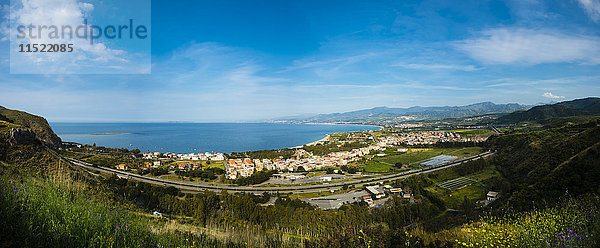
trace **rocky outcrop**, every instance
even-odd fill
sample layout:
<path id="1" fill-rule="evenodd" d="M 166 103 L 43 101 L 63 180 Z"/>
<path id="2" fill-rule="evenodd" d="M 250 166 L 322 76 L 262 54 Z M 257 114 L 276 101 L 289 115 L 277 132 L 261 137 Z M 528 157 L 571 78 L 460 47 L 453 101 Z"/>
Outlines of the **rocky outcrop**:
<path id="1" fill-rule="evenodd" d="M 19 128 L 12 128 L 9 133 L 8 138 L 8 142 L 12 145 L 21 145 L 32 144 L 36 142 L 37 140 L 36 135 L 33 131 L 29 129 Z"/>
<path id="2" fill-rule="evenodd" d="M 25 112 L 14 110 L 7 109 L 1 106 L 0 107 L 0 120 L 15 124 L 34 133 L 37 138 L 48 146 L 54 148 L 60 147 L 62 143 L 60 138 L 55 134 L 46 120 L 42 117 L 30 114 Z"/>

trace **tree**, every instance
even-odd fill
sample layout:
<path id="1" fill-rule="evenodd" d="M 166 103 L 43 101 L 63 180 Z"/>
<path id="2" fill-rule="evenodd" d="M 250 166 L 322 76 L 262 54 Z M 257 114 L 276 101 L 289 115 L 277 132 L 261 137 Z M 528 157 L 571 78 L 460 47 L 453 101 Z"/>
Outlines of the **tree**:
<path id="1" fill-rule="evenodd" d="M 466 197 L 465 195 L 461 204 L 461 207 L 464 212 L 468 214 L 469 213 L 476 207 L 474 203 Z"/>

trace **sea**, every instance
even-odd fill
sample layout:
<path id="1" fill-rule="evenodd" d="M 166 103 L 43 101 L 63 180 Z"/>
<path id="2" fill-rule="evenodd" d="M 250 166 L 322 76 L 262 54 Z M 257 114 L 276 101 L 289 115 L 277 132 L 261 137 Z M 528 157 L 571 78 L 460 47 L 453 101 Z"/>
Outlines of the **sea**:
<path id="1" fill-rule="evenodd" d="M 379 130 L 378 126 L 356 125 L 309 124 L 261 123 L 71 123 L 55 122 L 50 124 L 54 132 L 64 141 L 116 148 L 139 149 L 143 152 L 162 152 L 183 153 L 220 152 L 224 153 L 287 148 L 299 146 L 322 139 L 331 133 L 373 130 Z"/>

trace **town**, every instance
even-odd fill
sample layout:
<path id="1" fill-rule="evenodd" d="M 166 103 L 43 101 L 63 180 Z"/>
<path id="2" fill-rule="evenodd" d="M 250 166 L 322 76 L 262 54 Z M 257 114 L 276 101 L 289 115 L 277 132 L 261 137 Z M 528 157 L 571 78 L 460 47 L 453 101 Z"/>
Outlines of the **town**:
<path id="1" fill-rule="evenodd" d="M 282 172 L 299 172 L 324 169 L 330 167 L 340 167 L 348 165 L 352 162 L 358 161 L 367 155 L 374 154 L 377 156 L 385 156 L 382 152 L 389 148 L 394 148 L 399 152 L 405 152 L 409 150 L 404 147 L 396 147 L 403 145 L 411 146 L 418 145 L 428 145 L 447 142 L 482 142 L 486 140 L 487 136 L 468 137 L 463 137 L 457 132 L 432 131 L 428 132 L 403 132 L 375 138 L 371 135 L 365 136 L 357 136 L 353 135 L 349 138 L 356 140 L 357 139 L 373 141 L 364 147 L 352 149 L 348 151 L 341 151 L 331 152 L 321 157 L 303 149 L 297 149 L 291 158 L 278 158 L 270 159 L 246 158 L 226 159 L 226 155 L 218 152 L 214 153 L 197 153 L 183 154 L 151 152 L 147 153 L 143 153 L 143 158 L 155 161 L 147 167 L 158 167 L 162 165 L 161 162 L 168 161 L 224 161 L 225 179 L 234 180 L 245 177 L 249 177 L 256 172 L 266 170 L 266 171 L 275 170 Z M 193 162 L 189 163 L 170 164 L 169 170 L 190 170 L 197 169 Z M 331 141 L 323 140 L 314 144 L 323 144 Z M 117 167 L 117 169 L 126 169 L 123 167 Z M 342 144 L 349 141 L 341 141 Z"/>

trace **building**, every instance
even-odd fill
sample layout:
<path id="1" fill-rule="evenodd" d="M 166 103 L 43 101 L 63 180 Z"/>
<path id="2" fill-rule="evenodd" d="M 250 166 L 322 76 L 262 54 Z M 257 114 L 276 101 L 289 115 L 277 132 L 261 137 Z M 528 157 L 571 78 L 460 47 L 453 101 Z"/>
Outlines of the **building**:
<path id="1" fill-rule="evenodd" d="M 367 186 L 366 188 L 367 192 L 368 192 L 376 198 L 378 199 L 384 197 L 385 195 L 385 194 L 379 191 L 376 186 Z"/>
<path id="2" fill-rule="evenodd" d="M 321 181 L 324 182 L 330 182 L 332 181 L 332 177 L 328 176 L 323 176 L 325 177 L 321 177 Z"/>
<path id="3" fill-rule="evenodd" d="M 124 164 L 120 164 L 116 166 L 116 169 L 121 170 L 126 170 L 129 168 Z"/>
<path id="4" fill-rule="evenodd" d="M 486 196 L 487 196 L 487 201 L 491 201 L 489 202 L 496 200 L 498 198 L 499 194 L 498 192 L 490 191 L 489 191 Z"/>

